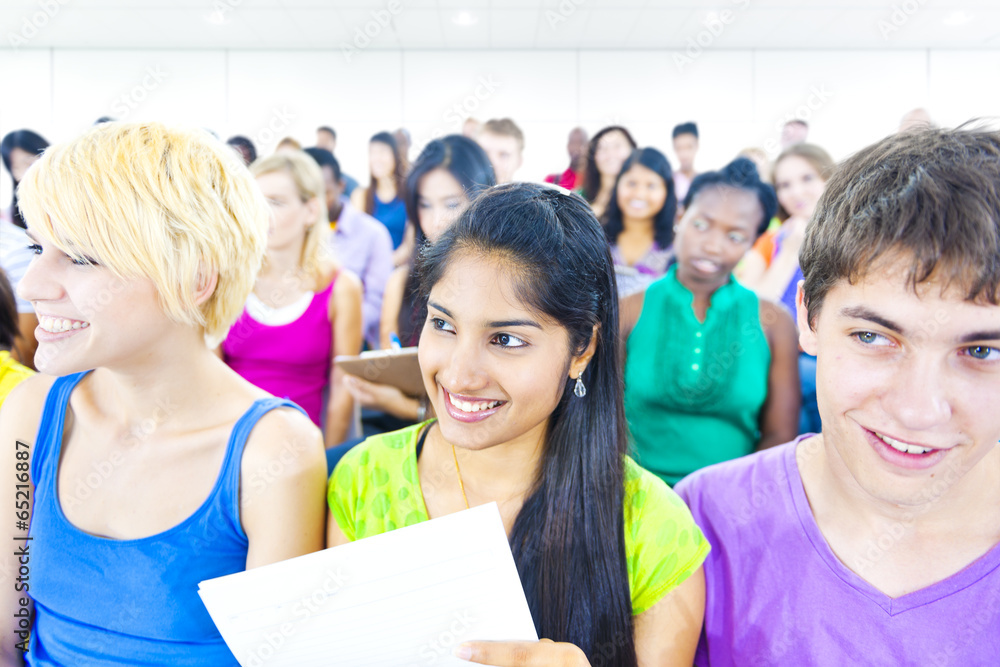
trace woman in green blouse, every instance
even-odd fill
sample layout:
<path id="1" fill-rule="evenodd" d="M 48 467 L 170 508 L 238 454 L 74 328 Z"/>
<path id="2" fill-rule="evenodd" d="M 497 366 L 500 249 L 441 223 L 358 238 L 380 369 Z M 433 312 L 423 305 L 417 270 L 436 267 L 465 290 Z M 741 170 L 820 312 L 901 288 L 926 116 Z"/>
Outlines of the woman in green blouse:
<path id="1" fill-rule="evenodd" d="M 618 311 L 612 259 L 600 225 L 582 198 L 536 184 L 515 183 L 489 189 L 422 256 L 419 272 L 429 311 L 420 338 L 419 357 L 424 383 L 439 419 L 368 439 L 341 459 L 329 482 L 328 544 L 332 546 L 495 501 L 501 513 L 538 635 L 552 642 L 473 642 L 460 647 L 460 658 L 491 665 L 692 665 L 704 609 L 703 563 L 709 547 L 685 506 L 667 485 L 627 457 L 617 337 Z"/>
<path id="2" fill-rule="evenodd" d="M 796 437 L 798 408 L 797 337 L 793 320 L 779 305 L 760 299 L 733 279 L 732 270 L 768 224 L 777 206 L 773 187 L 760 181 L 755 166 L 747 158 L 738 158 L 720 171 L 701 174 L 693 181 L 684 203 L 684 212 L 675 229 L 674 248 L 677 260 L 665 276 L 622 304 L 622 331 L 626 349 L 625 376 L 625 406 L 635 460 L 671 485 L 697 469 L 788 441 Z"/>

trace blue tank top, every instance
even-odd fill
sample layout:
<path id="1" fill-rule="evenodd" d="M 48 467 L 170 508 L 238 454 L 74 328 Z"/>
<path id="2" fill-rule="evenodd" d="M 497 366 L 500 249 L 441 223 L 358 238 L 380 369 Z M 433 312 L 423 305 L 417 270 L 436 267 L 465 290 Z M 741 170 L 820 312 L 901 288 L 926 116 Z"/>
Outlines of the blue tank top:
<path id="1" fill-rule="evenodd" d="M 398 196 L 389 202 L 382 202 L 376 194 L 374 198 L 374 210 L 372 215 L 386 226 L 390 234 L 394 249 L 398 248 L 403 241 L 406 223 L 406 214 L 405 203 Z"/>
<path id="2" fill-rule="evenodd" d="M 30 594 L 34 601 L 35 620 L 26 660 L 29 665 L 171 665 L 238 665 L 196 592 L 200 581 L 246 570 L 248 540 L 239 518 L 239 488 L 242 454 L 248 436 L 257 421 L 270 410 L 284 406 L 300 409 L 289 401 L 275 398 L 258 399 L 234 426 L 218 478 L 204 503 L 187 519 L 160 534 L 133 540 L 116 540 L 92 535 L 78 529 L 66 519 L 57 495 L 58 468 L 66 412 L 71 392 L 86 373 L 57 378 L 47 396 L 31 466 L 35 495 L 30 527 Z M 96 463 L 94 475 L 102 475 L 101 464 Z"/>

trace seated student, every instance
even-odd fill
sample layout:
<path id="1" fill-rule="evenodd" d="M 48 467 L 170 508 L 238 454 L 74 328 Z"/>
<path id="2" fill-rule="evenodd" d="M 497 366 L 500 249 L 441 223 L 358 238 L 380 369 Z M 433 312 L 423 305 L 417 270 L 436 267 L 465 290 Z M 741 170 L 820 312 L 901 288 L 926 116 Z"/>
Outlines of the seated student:
<path id="1" fill-rule="evenodd" d="M 714 547 L 705 564 L 707 585 L 706 620 L 696 665 L 994 665 L 1000 651 L 1000 342 L 1000 133 L 958 128 L 905 133 L 889 137 L 847 159 L 830 180 L 806 236 L 801 259 L 804 277 L 797 294 L 801 345 L 818 358 L 818 396 L 824 431 L 764 452 L 699 471 L 677 486 Z"/>
<path id="2" fill-rule="evenodd" d="M 625 405 L 637 461 L 672 485 L 694 470 L 782 443 L 796 436 L 798 420 L 797 342 L 793 320 L 778 304 L 759 298 L 732 278 L 732 269 L 766 227 L 777 205 L 772 187 L 760 181 L 753 163 L 740 157 L 720 171 L 703 173 L 694 179 L 673 241 L 677 260 L 664 277 L 623 304 L 623 332 L 626 337 Z"/>
<path id="3" fill-rule="evenodd" d="M 483 149 L 487 155 L 493 167 L 497 183 L 500 184 L 514 181 L 516 173 L 523 163 L 524 135 L 520 128 L 509 118 L 487 120 L 484 124 L 476 137 L 476 141 Z"/>
<path id="4" fill-rule="evenodd" d="M 334 129 L 328 126 L 320 126 L 316 132 L 316 147 L 327 150 L 332 154 L 336 154 L 337 139 L 337 135 Z M 358 185 L 358 181 L 346 173 L 342 173 L 342 178 L 344 182 L 344 195 L 349 198 Z"/>
<path id="5" fill-rule="evenodd" d="M 550 174 L 544 178 L 544 182 L 555 184 L 570 190 L 574 190 L 582 184 L 588 141 L 588 135 L 582 127 L 577 127 L 570 131 L 567 142 L 567 151 L 570 161 L 566 170 L 561 173 Z"/>
<path id="6" fill-rule="evenodd" d="M 697 176 L 694 166 L 694 161 L 699 148 L 699 132 L 696 122 L 687 122 L 676 125 L 672 131 L 673 148 L 678 160 L 679 167 L 673 174 L 674 184 L 676 188 L 678 201 L 684 201 L 693 179 Z"/>
<path id="7" fill-rule="evenodd" d="M 390 349 L 395 341 L 405 347 L 417 345 L 425 316 L 425 305 L 419 294 L 415 263 L 426 241 L 434 242 L 459 216 L 482 190 L 495 184 L 492 167 L 484 151 L 472 140 L 460 135 L 447 135 L 428 143 L 414 163 L 407 181 L 407 208 L 415 233 L 415 247 L 409 262 L 391 274 L 384 293 L 380 338 L 381 348 Z M 367 380 L 354 376 L 346 376 L 345 384 L 362 406 L 386 413 L 389 427 L 381 430 L 393 430 L 414 421 L 423 421 L 426 416 L 427 404 L 405 395 L 396 387 Z"/>
<path id="8" fill-rule="evenodd" d="M 379 221 L 354 207 L 345 194 L 343 177 L 338 160 L 326 149 L 315 147 L 304 149 L 320 166 L 324 181 L 326 202 L 332 233 L 328 238 L 328 248 L 338 263 L 361 279 L 363 287 L 363 322 L 364 340 L 372 348 L 378 348 L 382 302 L 386 283 L 393 269 L 392 260 L 392 243 L 388 231 Z"/>
<path id="9" fill-rule="evenodd" d="M 615 264 L 619 272 L 617 284 L 619 297 L 623 298 L 642 290 L 665 273 L 673 257 L 673 230 L 677 207 L 674 184 L 669 163 L 664 155 L 654 147 L 634 150 L 622 166 L 614 185 L 614 192 L 602 220 Z"/>
<path id="10" fill-rule="evenodd" d="M 205 339 L 219 339 L 239 314 L 260 267 L 268 231 L 267 205 L 246 168 L 230 148 L 204 131 L 167 128 L 162 125 L 118 122 L 98 125 L 72 141 L 49 149 L 20 184 L 21 206 L 37 253 L 19 287 L 39 313 L 37 364 L 41 372 L 12 390 L 0 412 L 0 439 L 19 473 L 2 475 L 0 491 L 13 500 L 17 484 L 30 486 L 30 531 L 17 527 L 14 544 L 30 545 L 30 581 L 19 592 L 12 582 L 22 564 L 12 547 L 0 558 L 3 578 L 0 663 L 42 665 L 238 665 L 198 597 L 198 582 L 315 551 L 323 546 L 325 463 L 320 432 L 299 409 L 248 384 L 212 353 Z M 21 654 L 28 633 L 15 614 L 34 603 L 28 655 Z"/>
<path id="11" fill-rule="evenodd" d="M 538 184 L 511 184 L 488 189 L 424 255 L 419 268 L 428 312 L 420 340 L 419 359 L 425 385 L 439 419 L 368 439 L 345 456 L 330 479 L 328 545 L 337 545 L 494 501 L 498 504 L 539 636 L 558 643 L 475 642 L 466 646 L 466 659 L 489 665 L 585 665 L 590 663 L 617 665 L 690 665 L 703 616 L 701 564 L 708 549 L 685 507 L 665 484 L 627 457 L 617 337 L 618 318 L 612 261 L 600 225 L 582 198 Z"/>
<path id="12" fill-rule="evenodd" d="M 372 136 L 369 145 L 370 181 L 368 186 L 356 189 L 351 196 L 351 202 L 357 208 L 374 217 L 384 224 L 389 232 L 393 243 L 394 253 L 394 266 L 402 265 L 409 258 L 414 244 L 412 225 L 408 223 L 405 203 L 407 196 L 405 187 L 406 175 L 395 138 L 389 132 L 379 132 Z"/>
<path id="13" fill-rule="evenodd" d="M 625 161 L 638 146 L 626 128 L 619 126 L 607 126 L 596 133 L 589 143 L 587 149 L 582 183 L 578 182 L 582 196 L 589 202 L 596 216 L 601 219 L 614 194 L 616 180 Z"/>
<path id="14" fill-rule="evenodd" d="M 359 278 L 336 263 L 328 251 L 329 230 L 323 179 L 319 166 L 303 151 L 286 151 L 260 159 L 249 168 L 272 210 L 272 226 L 268 236 L 264 264 L 242 313 L 224 338 L 219 350 L 227 364 L 248 381 L 274 395 L 291 399 L 306 411 L 315 424 L 323 428 L 327 449 L 345 440 L 350 432 L 354 411 L 352 395 L 343 387 L 343 372 L 332 362 L 337 355 L 358 355 L 362 347 L 362 290 Z"/>
<path id="15" fill-rule="evenodd" d="M 20 363 L 10 355 L 16 340 L 20 336 L 17 313 L 13 290 L 2 268 L 0 268 L 0 408 L 11 390 L 21 382 L 34 374 L 34 371 Z"/>

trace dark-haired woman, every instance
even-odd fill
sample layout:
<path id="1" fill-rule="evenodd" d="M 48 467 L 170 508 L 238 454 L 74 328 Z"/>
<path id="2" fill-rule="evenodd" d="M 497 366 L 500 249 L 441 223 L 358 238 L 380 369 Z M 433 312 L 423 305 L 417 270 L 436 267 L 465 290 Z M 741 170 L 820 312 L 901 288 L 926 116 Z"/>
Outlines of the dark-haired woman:
<path id="1" fill-rule="evenodd" d="M 395 267 L 405 263 L 413 250 L 412 231 L 408 231 L 406 206 L 405 171 L 405 163 L 401 156 L 396 140 L 390 132 L 380 132 L 371 137 L 369 146 L 370 178 L 368 187 L 359 187 L 352 193 L 351 203 L 383 223 L 389 231 L 394 251 L 393 257 Z"/>
<path id="2" fill-rule="evenodd" d="M 552 642 L 472 642 L 459 647 L 459 655 L 478 663 L 493 665 L 691 665 L 705 607 L 701 568 L 709 547 L 684 506 L 666 485 L 628 459 L 617 343 L 618 317 L 613 266 L 601 226 L 582 199 L 540 185 L 521 183 L 495 187 L 479 198 L 421 259 L 421 291 L 427 298 L 427 314 L 418 350 L 424 383 L 439 419 L 370 439 L 342 459 L 330 480 L 328 544 L 336 545 L 491 502 L 499 506 L 538 635 Z"/>
<path id="3" fill-rule="evenodd" d="M 495 183 L 495 176 L 487 155 L 476 142 L 461 135 L 449 135 L 429 143 L 413 164 L 407 180 L 407 211 L 413 227 L 414 246 L 408 261 L 391 274 L 385 288 L 380 325 L 380 342 L 383 349 L 389 349 L 397 340 L 404 347 L 416 346 L 423 324 L 424 304 L 418 293 L 414 268 L 417 254 L 426 241 L 435 241 L 460 215 L 479 192 Z M 395 387 L 372 382 L 353 376 L 347 376 L 344 383 L 362 406 L 383 411 L 407 422 L 420 421 L 426 408 L 416 399 L 406 396 Z"/>
<path id="4" fill-rule="evenodd" d="M 640 291 L 665 273 L 673 255 L 671 246 L 677 205 L 672 171 L 666 157 L 654 147 L 634 150 L 624 163 L 615 183 L 614 193 L 603 220 L 615 265 L 618 269 L 618 293 L 621 298 Z"/>
<path id="5" fill-rule="evenodd" d="M 30 302 L 17 296 L 17 288 L 33 256 L 28 246 L 32 244 L 26 233 L 26 227 L 18 203 L 18 186 L 27 170 L 41 155 L 49 145 L 45 139 L 33 131 L 25 129 L 8 133 L 0 143 L 0 156 L 13 181 L 13 196 L 10 210 L 0 208 L 0 267 L 5 271 L 14 290 L 20 335 L 15 342 L 15 354 L 27 365 L 33 367 L 33 359 L 37 344 L 35 333 L 38 321 Z"/>
<path id="6" fill-rule="evenodd" d="M 608 126 L 596 133 L 588 145 L 586 164 L 582 188 L 582 195 L 591 206 L 596 216 L 601 218 L 613 197 L 615 182 L 624 162 L 637 147 L 636 142 L 626 128 L 619 126 Z"/>
<path id="7" fill-rule="evenodd" d="M 796 330 L 790 315 L 780 305 L 761 299 L 733 279 L 732 270 L 768 224 L 778 204 L 772 187 L 760 181 L 754 164 L 745 158 L 738 158 L 720 171 L 701 174 L 694 179 L 687 195 L 684 214 L 675 230 L 674 247 L 677 261 L 662 278 L 623 304 L 623 332 L 626 341 L 625 406 L 637 461 L 672 485 L 696 469 L 791 440 L 797 433 L 799 401 Z"/>

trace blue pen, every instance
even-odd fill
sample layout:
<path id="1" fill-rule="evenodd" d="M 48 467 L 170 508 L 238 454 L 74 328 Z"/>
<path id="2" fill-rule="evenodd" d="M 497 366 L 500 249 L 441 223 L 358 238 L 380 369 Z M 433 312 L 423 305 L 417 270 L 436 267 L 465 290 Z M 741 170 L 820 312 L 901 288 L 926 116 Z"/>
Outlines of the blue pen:
<path id="1" fill-rule="evenodd" d="M 402 345 L 400 340 L 397 334 L 394 332 L 390 334 L 390 341 L 391 349 L 401 349 Z"/>

